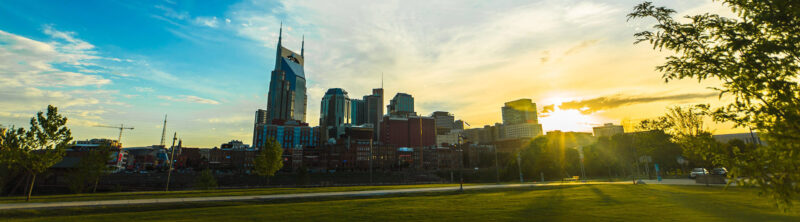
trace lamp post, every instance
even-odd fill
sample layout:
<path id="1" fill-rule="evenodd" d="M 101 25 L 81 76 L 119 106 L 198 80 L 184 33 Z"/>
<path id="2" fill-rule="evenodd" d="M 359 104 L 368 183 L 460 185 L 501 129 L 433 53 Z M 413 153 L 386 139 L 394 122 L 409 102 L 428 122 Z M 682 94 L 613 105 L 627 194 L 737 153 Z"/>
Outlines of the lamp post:
<path id="1" fill-rule="evenodd" d="M 522 150 L 518 151 L 517 159 L 519 175 L 520 182 L 521 184 L 524 183 L 522 170 L 521 165 L 521 151 Z"/>
<path id="2" fill-rule="evenodd" d="M 493 146 L 494 150 L 495 158 L 495 162 L 496 184 L 499 184 L 500 180 L 499 179 L 499 174 L 498 159 L 498 155 L 496 146 Z"/>
<path id="3" fill-rule="evenodd" d="M 165 191 L 169 191 L 169 188 L 171 173 L 173 171 L 174 157 L 175 142 L 177 138 L 177 133 L 175 133 L 173 139 L 172 145 L 170 149 L 171 150 L 171 154 L 169 158 L 169 163 L 168 175 L 166 183 Z"/>
<path id="4" fill-rule="evenodd" d="M 372 139 L 370 139 L 369 156 L 369 169 L 370 181 L 370 185 L 373 185 L 373 143 Z"/>

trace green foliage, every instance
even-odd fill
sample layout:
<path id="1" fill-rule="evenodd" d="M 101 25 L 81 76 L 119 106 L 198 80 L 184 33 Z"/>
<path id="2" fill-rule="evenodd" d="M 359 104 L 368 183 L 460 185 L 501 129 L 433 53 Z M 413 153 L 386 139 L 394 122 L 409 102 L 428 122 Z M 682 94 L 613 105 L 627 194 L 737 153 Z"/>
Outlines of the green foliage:
<path id="1" fill-rule="evenodd" d="M 209 190 L 214 189 L 218 187 L 218 185 L 217 181 L 210 169 L 204 169 L 201 173 L 199 177 L 196 178 L 194 186 L 196 188 L 204 190 Z"/>
<path id="2" fill-rule="evenodd" d="M 71 170 L 67 175 L 68 181 L 68 186 L 71 191 L 75 193 L 79 193 L 85 190 L 87 182 L 95 182 L 95 189 L 99 178 L 110 173 L 112 169 L 107 163 L 112 160 L 111 151 L 111 147 L 103 145 L 105 146 L 99 146 L 97 149 L 86 151 L 85 155 L 81 157 L 76 169 Z"/>
<path id="3" fill-rule="evenodd" d="M 46 115 L 42 112 L 38 112 L 36 116 L 31 118 L 29 131 L 22 128 L 15 129 L 11 129 L 4 135 L 0 153 L 0 158 L 3 162 L 2 164 L 22 170 L 33 177 L 29 185 L 28 194 L 28 199 L 31 194 L 36 175 L 42 173 L 62 159 L 67 145 L 72 139 L 70 130 L 65 126 L 67 122 L 67 118 L 62 116 L 57 112 L 57 108 L 49 105 Z"/>
<path id="4" fill-rule="evenodd" d="M 276 140 L 272 138 L 268 138 L 263 143 L 259 152 L 255 157 L 253 165 L 254 165 L 253 170 L 257 175 L 267 177 L 272 176 L 279 170 L 283 167 L 283 162 L 282 158 L 283 150 L 280 145 Z"/>
<path id="5" fill-rule="evenodd" d="M 717 88 L 721 96 L 728 95 L 733 98 L 733 102 L 712 111 L 715 120 L 734 122 L 737 126 L 756 128 L 771 146 L 733 147 L 728 149 L 710 148 L 707 154 L 715 163 L 729 167 L 729 174 L 738 184 L 755 185 L 765 194 L 774 198 L 779 206 L 789 207 L 800 192 L 800 122 L 800 85 L 797 80 L 800 66 L 800 1 L 781 0 L 775 1 L 723 0 L 724 5 L 732 8 L 738 18 L 732 19 L 713 14 L 687 16 L 689 23 L 681 23 L 672 17 L 675 11 L 664 7 L 655 7 L 649 1 L 636 6 L 633 12 L 628 15 L 628 19 L 653 18 L 657 21 L 653 31 L 645 31 L 635 34 L 636 42 L 648 42 L 656 49 L 673 51 L 675 55 L 667 57 L 667 62 L 657 67 L 666 81 L 689 78 L 701 81 L 709 79 L 719 80 L 723 84 Z"/>
<path id="6" fill-rule="evenodd" d="M 550 133 L 545 136 L 541 136 L 533 139 L 527 147 L 523 147 L 519 152 L 523 177 L 529 179 L 539 179 L 540 173 L 544 173 L 545 177 L 551 180 L 555 180 L 580 174 L 578 147 L 590 145 L 594 140 L 592 136 L 587 134 L 561 133 Z M 517 180 L 519 173 L 516 155 L 508 161 L 502 174 L 505 179 L 510 180 Z"/>

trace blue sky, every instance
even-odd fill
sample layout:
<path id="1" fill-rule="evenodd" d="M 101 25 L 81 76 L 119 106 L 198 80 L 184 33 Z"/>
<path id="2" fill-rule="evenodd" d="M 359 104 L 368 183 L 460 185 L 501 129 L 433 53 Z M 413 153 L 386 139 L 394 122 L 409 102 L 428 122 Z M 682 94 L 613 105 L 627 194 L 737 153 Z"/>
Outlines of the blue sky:
<path id="1" fill-rule="evenodd" d="M 212 147 L 233 139 L 251 142 L 254 109 L 265 107 L 268 76 L 273 65 L 279 23 L 284 22 L 284 43 L 288 48 L 299 51 L 301 37 L 305 34 L 309 105 L 308 121 L 313 125 L 318 123 L 319 101 L 326 88 L 341 87 L 348 91 L 351 97 L 361 97 L 380 84 L 381 72 L 385 74 L 387 100 L 397 92 L 414 94 L 418 112 L 425 114 L 438 110 L 450 111 L 473 125 L 491 124 L 500 120 L 499 108 L 503 102 L 521 98 L 533 98 L 540 106 L 591 99 L 600 96 L 628 98 L 642 96 L 697 94 L 709 93 L 708 85 L 686 80 L 665 85 L 653 68 L 666 54 L 654 52 L 646 45 L 633 45 L 632 33 L 652 25 L 646 21 L 625 22 L 625 15 L 638 1 L 486 1 L 464 2 L 440 1 L 189 1 L 171 0 L 137 1 L 74 1 L 0 0 L 0 120 L 1 125 L 25 126 L 29 117 L 49 104 L 57 105 L 69 118 L 75 139 L 115 138 L 119 131 L 91 126 L 124 124 L 137 128 L 122 135 L 125 146 L 143 146 L 159 143 L 164 115 L 169 114 L 168 133 L 177 132 L 188 146 Z M 645 103 L 627 103 L 583 116 L 568 123 L 556 116 L 543 116 L 544 128 L 585 131 L 600 123 L 652 117 L 663 113 L 665 106 L 695 103 L 718 103 L 709 97 L 693 97 L 679 100 L 668 99 Z M 717 4 L 707 1 L 655 1 L 689 14 L 709 11 L 730 13 Z M 719 132 L 729 132 L 729 128 L 717 127 Z"/>

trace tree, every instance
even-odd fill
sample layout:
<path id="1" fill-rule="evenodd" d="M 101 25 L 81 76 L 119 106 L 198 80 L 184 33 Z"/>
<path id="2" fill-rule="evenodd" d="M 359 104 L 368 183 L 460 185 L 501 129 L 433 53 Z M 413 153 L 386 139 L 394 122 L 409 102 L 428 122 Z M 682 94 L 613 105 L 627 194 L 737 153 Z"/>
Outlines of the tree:
<path id="1" fill-rule="evenodd" d="M 800 142 L 800 85 L 797 80 L 800 66 L 800 1 L 780 0 L 772 1 L 720 0 L 737 14 L 738 19 L 730 19 L 714 14 L 687 16 L 688 22 L 683 24 L 673 18 L 674 10 L 663 7 L 656 7 L 647 2 L 635 6 L 633 12 L 628 15 L 628 19 L 653 18 L 658 22 L 653 27 L 656 31 L 643 31 L 635 34 L 636 43 L 648 42 L 657 50 L 668 50 L 674 52 L 663 65 L 656 67 L 666 81 L 689 78 L 701 81 L 712 79 L 720 80 L 723 84 L 716 89 L 721 95 L 731 95 L 734 102 L 712 110 L 715 121 L 730 121 L 741 127 L 755 128 L 771 146 L 759 146 L 747 149 L 735 148 L 732 155 L 722 155 L 716 152 L 708 152 L 714 162 L 729 167 L 729 176 L 738 184 L 755 186 L 774 199 L 779 206 L 788 208 L 800 192 Z"/>
<path id="2" fill-rule="evenodd" d="M 66 126 L 67 118 L 58 114 L 56 106 L 48 106 L 46 117 L 41 111 L 37 113 L 36 117 L 31 118 L 29 131 L 21 128 L 9 130 L 4 137 L 2 153 L 4 157 L 2 159 L 6 164 L 10 164 L 15 166 L 22 170 L 31 177 L 27 192 L 26 201 L 29 201 L 31 196 L 37 174 L 44 172 L 51 166 L 55 164 L 61 160 L 65 152 L 66 147 L 72 139 L 70 130 Z"/>
<path id="3" fill-rule="evenodd" d="M 196 179 L 195 183 L 195 187 L 198 188 L 205 190 L 208 190 L 216 188 L 218 186 L 217 181 L 212 172 L 207 168 L 201 172 L 200 176 Z"/>
<path id="4" fill-rule="evenodd" d="M 266 177 L 267 181 L 267 184 L 269 184 L 269 177 L 272 176 L 279 170 L 283 167 L 283 163 L 282 158 L 283 150 L 278 142 L 273 138 L 267 138 L 262 145 L 259 152 L 254 159 L 253 168 L 254 171 L 257 175 Z"/>
<path id="5" fill-rule="evenodd" d="M 112 160 L 111 153 L 111 147 L 107 145 L 103 145 L 88 151 L 81 159 L 76 168 L 68 174 L 70 191 L 71 190 L 76 193 L 83 191 L 86 185 L 86 182 L 90 180 L 93 181 L 93 188 L 92 193 L 96 192 L 100 177 L 108 174 L 112 170 L 110 166 L 108 166 L 108 162 Z"/>

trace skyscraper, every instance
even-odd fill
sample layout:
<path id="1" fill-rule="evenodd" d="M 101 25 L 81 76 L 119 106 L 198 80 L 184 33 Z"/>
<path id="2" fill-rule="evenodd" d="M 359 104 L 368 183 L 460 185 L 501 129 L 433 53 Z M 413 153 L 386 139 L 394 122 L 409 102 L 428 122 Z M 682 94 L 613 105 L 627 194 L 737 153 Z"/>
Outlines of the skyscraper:
<path id="1" fill-rule="evenodd" d="M 258 109 L 255 113 L 254 130 L 254 134 L 252 135 L 256 135 L 257 133 L 258 126 L 262 125 L 267 124 L 267 111 L 263 109 Z M 256 141 L 256 136 L 254 136 L 253 139 L 253 144 L 255 147 Z"/>
<path id="2" fill-rule="evenodd" d="M 502 107 L 502 117 L 504 125 L 509 125 L 527 123 L 538 124 L 538 119 L 537 115 L 536 104 L 530 99 L 520 99 L 514 101 L 506 102 L 504 107 Z"/>
<path id="3" fill-rule="evenodd" d="M 384 115 L 383 104 L 384 101 L 383 88 L 376 88 L 372 90 L 372 95 L 368 95 L 363 97 L 365 103 L 366 113 L 365 124 L 373 124 L 374 133 L 374 137 L 377 141 L 380 137 L 380 124 Z"/>
<path id="4" fill-rule="evenodd" d="M 541 124 L 538 124 L 538 119 L 536 105 L 531 99 L 521 99 L 513 101 L 506 102 L 504 107 L 502 107 L 502 113 L 503 125 L 498 128 L 502 139 L 534 138 L 543 134 L 542 128 Z"/>
<path id="5" fill-rule="evenodd" d="M 351 99 L 351 124 L 356 125 L 362 125 L 366 123 L 366 119 L 367 115 L 366 110 L 366 105 L 365 100 L 361 99 Z"/>
<path id="6" fill-rule="evenodd" d="M 321 101 L 320 111 L 320 126 L 322 129 L 322 139 L 326 140 L 329 138 L 338 138 L 339 135 L 343 133 L 343 126 L 351 123 L 351 101 L 346 91 L 340 88 L 330 88 L 325 94 Z"/>
<path id="7" fill-rule="evenodd" d="M 390 102 L 390 103 L 387 107 L 387 111 L 390 115 L 401 116 L 415 116 L 416 114 L 414 111 L 414 99 L 411 95 L 404 93 L 397 93 L 394 98 Z"/>
<path id="8" fill-rule="evenodd" d="M 304 73 L 304 48 L 301 44 L 301 54 L 298 54 L 288 49 L 283 47 L 281 42 L 282 36 L 282 26 L 281 28 L 277 45 L 275 67 L 271 74 L 268 96 L 267 109 L 267 122 L 271 124 L 282 123 L 288 121 L 296 121 L 302 123 L 306 123 L 307 94 L 306 93 L 306 81 Z"/>

